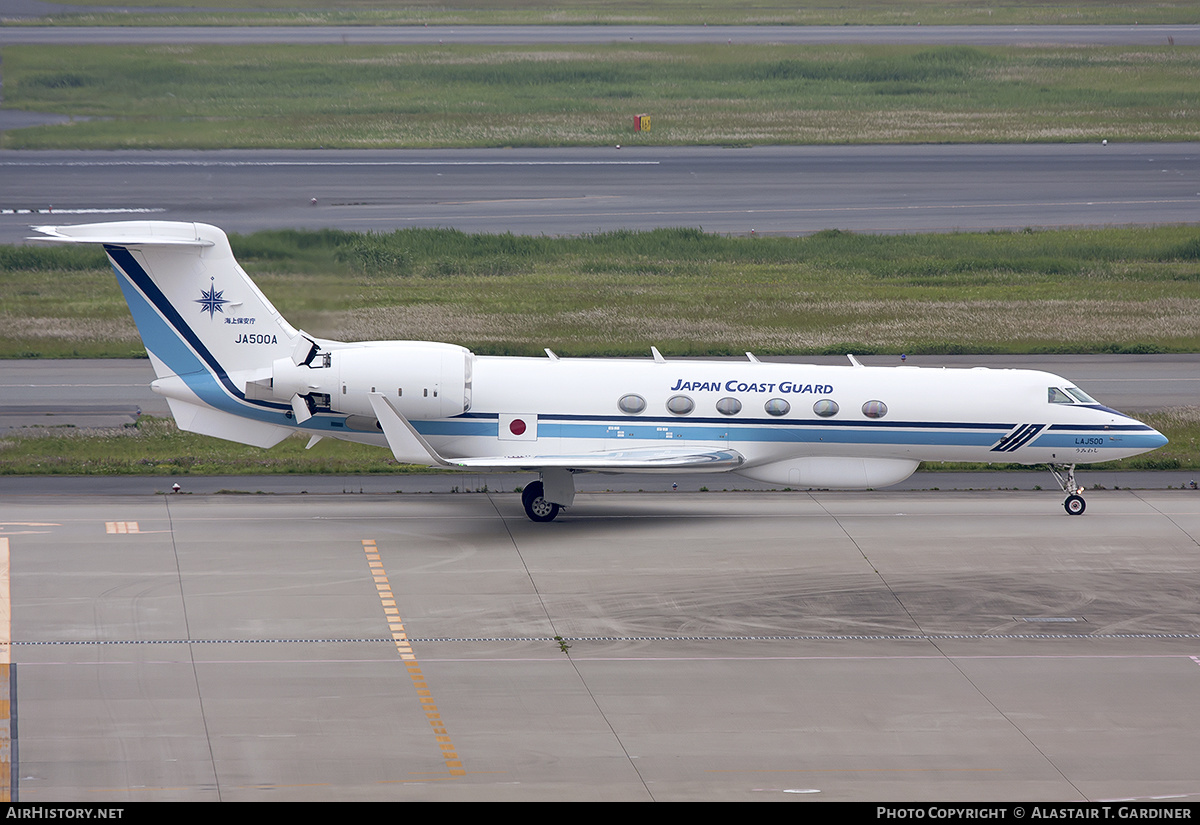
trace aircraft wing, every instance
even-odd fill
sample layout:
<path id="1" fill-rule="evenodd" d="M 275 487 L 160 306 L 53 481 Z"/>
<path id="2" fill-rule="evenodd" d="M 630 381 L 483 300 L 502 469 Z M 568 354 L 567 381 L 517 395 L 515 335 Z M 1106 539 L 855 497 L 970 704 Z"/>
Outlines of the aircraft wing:
<path id="1" fill-rule="evenodd" d="M 738 451 L 727 449 L 706 451 L 687 448 L 659 447 L 575 454 L 485 456 L 466 458 L 445 458 L 438 454 L 405 418 L 399 414 L 383 394 L 375 393 L 368 396 L 392 451 L 398 461 L 462 469 L 564 468 L 568 469 L 623 472 L 720 471 L 733 469 L 743 464 L 745 459 Z"/>
<path id="2" fill-rule="evenodd" d="M 744 463 L 745 459 L 739 452 L 732 450 L 701 451 L 685 449 L 651 448 L 643 449 L 564 455 L 532 455 L 483 457 L 447 460 L 449 465 L 465 468 L 478 469 L 562 468 L 599 471 L 645 472 L 662 471 L 717 471 L 733 469 Z"/>

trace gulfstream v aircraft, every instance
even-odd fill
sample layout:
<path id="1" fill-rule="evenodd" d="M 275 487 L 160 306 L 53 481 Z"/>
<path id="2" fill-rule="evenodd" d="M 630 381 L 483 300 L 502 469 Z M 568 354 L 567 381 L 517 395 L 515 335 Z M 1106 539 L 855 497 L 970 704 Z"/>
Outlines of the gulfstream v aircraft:
<path id="1" fill-rule="evenodd" d="M 877 488 L 901 482 L 924 460 L 1049 464 L 1065 494 L 1065 511 L 1080 515 L 1085 508 L 1074 465 L 1134 456 L 1167 443 L 1159 432 L 1096 402 L 1066 379 L 1041 371 L 861 366 L 851 355 L 848 366 L 762 363 L 748 353 L 746 361 L 667 360 L 655 348 L 646 360 L 539 357 L 484 357 L 452 344 L 415 341 L 336 342 L 292 328 L 237 264 L 222 230 L 202 223 L 121 222 L 37 228 L 50 242 L 103 244 L 157 374 L 152 389 L 166 397 L 180 429 L 267 448 L 295 432 L 360 442 L 387 446 L 401 462 L 464 470 L 528 469 L 541 477 L 524 488 L 524 510 L 533 521 L 549 521 L 573 502 L 575 472 L 726 473 L 799 488 Z"/>

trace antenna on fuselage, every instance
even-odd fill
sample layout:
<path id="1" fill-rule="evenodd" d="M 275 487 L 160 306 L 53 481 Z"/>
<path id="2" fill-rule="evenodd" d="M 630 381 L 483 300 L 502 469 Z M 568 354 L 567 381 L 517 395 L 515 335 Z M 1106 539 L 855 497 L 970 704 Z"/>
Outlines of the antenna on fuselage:
<path id="1" fill-rule="evenodd" d="M 651 351 L 653 358 L 656 363 L 665 363 L 666 360 L 655 346 L 651 346 Z"/>
<path id="2" fill-rule="evenodd" d="M 862 367 L 865 366 L 861 364 L 853 354 L 848 353 L 847 356 L 853 367 Z"/>
<path id="3" fill-rule="evenodd" d="M 745 354 L 749 361 L 756 364 L 761 363 L 761 361 L 751 352 L 747 351 Z"/>

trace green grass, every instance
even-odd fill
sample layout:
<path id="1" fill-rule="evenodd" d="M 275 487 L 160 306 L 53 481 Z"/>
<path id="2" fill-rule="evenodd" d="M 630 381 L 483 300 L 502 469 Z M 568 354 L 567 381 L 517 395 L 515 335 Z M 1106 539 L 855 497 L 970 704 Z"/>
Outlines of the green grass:
<path id="1" fill-rule="evenodd" d="M 385 449 L 347 442 L 324 441 L 306 451 L 307 437 L 293 436 L 269 451 L 178 430 L 172 421 L 145 416 L 134 426 L 97 430 L 67 428 L 31 428 L 12 430 L 0 436 L 0 475 L 241 475 L 302 473 L 307 474 L 360 474 L 405 472 L 414 469 L 397 463 Z"/>
<path id="2" fill-rule="evenodd" d="M 670 46 L 625 43 L 600 46 L 277 46 L 7 47 L 3 50 L 5 106 L 89 118 L 67 124 L 11 130 L 0 135 L 2 148 L 361 148 L 475 146 L 642 145 L 1076 141 L 1192 141 L 1200 139 L 1195 90 L 1200 71 L 1200 47 L 969 48 L 965 47 L 708 45 Z M 651 113 L 653 129 L 633 134 L 632 114 Z"/>
<path id="3" fill-rule="evenodd" d="M 1030 0 L 880 0 L 782 4 L 774 0 L 709 0 L 701 5 L 687 0 L 540 0 L 410 0 L 399 6 L 389 0 L 276 0 L 210 0 L 203 7 L 228 11 L 178 11 L 140 15 L 136 12 L 71 14 L 56 18 L 66 24 L 133 25 L 373 24 L 697 24 L 800 25 L 963 24 L 1111 24 L 1200 23 L 1200 14 L 1191 0 L 1167 0 L 1150 4 L 1109 0 L 1083 0 L 1068 4 Z M 122 6 L 175 9 L 179 0 L 127 0 Z M 110 0 L 74 0 L 75 5 L 111 6 Z"/>
<path id="4" fill-rule="evenodd" d="M 544 346 L 575 356 L 644 354 L 652 344 L 673 355 L 832 353 L 1192 352 L 1200 350 L 1200 236 L 1194 227 L 878 236 L 829 231 L 806 237 L 722 237 L 691 229 L 620 231 L 576 238 L 470 235 L 452 230 L 409 229 L 386 234 L 283 231 L 231 238 L 239 260 L 288 319 L 311 333 L 340 340 L 420 339 L 456 342 L 483 354 L 540 354 Z M 97 250 L 0 246 L 0 357 L 128 356 L 143 351 L 112 273 Z"/>

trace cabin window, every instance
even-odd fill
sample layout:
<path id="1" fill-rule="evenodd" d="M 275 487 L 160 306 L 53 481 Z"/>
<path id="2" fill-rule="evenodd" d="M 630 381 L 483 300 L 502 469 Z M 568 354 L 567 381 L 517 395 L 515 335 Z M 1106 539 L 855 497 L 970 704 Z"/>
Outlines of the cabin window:
<path id="1" fill-rule="evenodd" d="M 727 397 L 719 400 L 716 404 L 716 408 L 719 413 L 729 416 L 734 415 L 740 412 L 742 408 L 742 403 L 738 399 L 731 397 Z"/>
<path id="2" fill-rule="evenodd" d="M 765 410 L 769 415 L 776 416 L 782 416 L 787 414 L 790 410 L 790 403 L 783 399 L 777 397 L 766 402 L 764 406 Z"/>
<path id="3" fill-rule="evenodd" d="M 865 417 L 877 419 L 884 417 L 887 413 L 887 408 L 884 402 L 877 400 L 873 400 L 864 403 L 862 407 L 862 412 Z"/>
<path id="4" fill-rule="evenodd" d="M 1048 387 L 1048 402 L 1054 404 L 1070 404 L 1074 403 L 1072 397 L 1062 390 L 1056 387 Z"/>
<path id="5" fill-rule="evenodd" d="M 635 394 L 628 394 L 621 397 L 618 402 L 618 407 L 622 412 L 633 415 L 643 412 L 646 408 L 646 402 L 643 397 Z"/>
<path id="6" fill-rule="evenodd" d="M 669 399 L 666 406 L 669 411 L 676 415 L 686 415 L 691 413 L 695 406 L 693 400 L 687 396 L 677 395 Z"/>
<path id="7" fill-rule="evenodd" d="M 836 402 L 830 399 L 821 399 L 814 403 L 813 408 L 814 413 L 821 417 L 831 417 L 836 415 L 839 411 L 840 407 Z"/>

